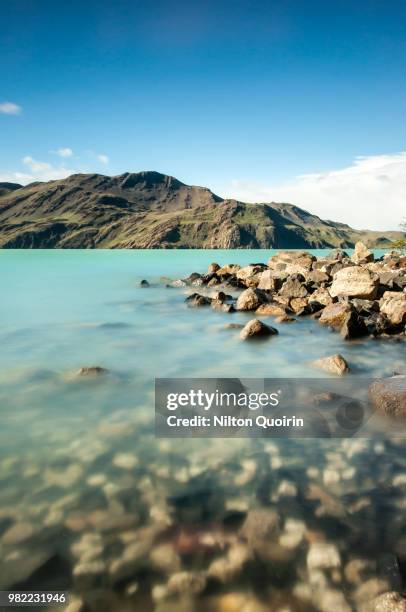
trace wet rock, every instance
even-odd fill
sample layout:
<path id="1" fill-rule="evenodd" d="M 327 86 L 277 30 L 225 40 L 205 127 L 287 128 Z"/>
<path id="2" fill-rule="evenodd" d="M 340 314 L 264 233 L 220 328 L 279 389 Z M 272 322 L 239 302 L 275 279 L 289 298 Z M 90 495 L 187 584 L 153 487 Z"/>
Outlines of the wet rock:
<path id="1" fill-rule="evenodd" d="M 369 388 L 369 397 L 373 405 L 379 412 L 391 417 L 400 418 L 406 418 L 406 375 L 392 376 L 394 377 L 379 380 L 373 383 Z"/>
<path id="2" fill-rule="evenodd" d="M 100 366 L 83 366 L 78 370 L 77 375 L 79 377 L 95 377 L 104 375 L 108 373 L 107 369 Z"/>
<path id="3" fill-rule="evenodd" d="M 349 371 L 349 367 L 345 359 L 340 354 L 336 354 L 328 357 L 321 358 L 312 362 L 312 365 L 325 371 L 329 373 L 341 376 Z"/>
<path id="4" fill-rule="evenodd" d="M 196 595 L 200 593 L 205 589 L 207 581 L 206 573 L 202 572 L 192 572 L 184 571 L 175 573 L 170 577 L 167 584 L 168 590 L 172 593 L 176 593 L 182 595 L 188 594 L 189 595 Z"/>
<path id="5" fill-rule="evenodd" d="M 344 340 L 348 340 L 361 337 L 367 335 L 368 330 L 362 317 L 359 316 L 356 312 L 352 311 L 346 316 L 342 325 L 340 329 L 340 335 Z"/>
<path id="6" fill-rule="evenodd" d="M 181 567 L 181 558 L 170 543 L 165 544 L 161 544 L 152 549 L 149 556 L 150 564 L 151 567 L 156 570 L 165 573 L 178 572 Z"/>
<path id="7" fill-rule="evenodd" d="M 211 287 L 219 285 L 221 281 L 215 276 L 213 276 L 207 283 L 207 287 Z"/>
<path id="8" fill-rule="evenodd" d="M 364 263 L 373 262 L 374 260 L 374 256 L 372 252 L 361 242 L 357 242 L 353 253 L 351 256 L 351 260 L 356 264 L 360 264 Z"/>
<path id="9" fill-rule="evenodd" d="M 309 570 L 340 568 L 341 564 L 341 559 L 340 554 L 337 548 L 334 544 L 326 542 L 313 542 L 309 548 L 307 556 L 307 566 Z"/>
<path id="10" fill-rule="evenodd" d="M 243 340 L 258 338 L 265 338 L 265 337 L 278 334 L 278 331 L 274 328 L 265 324 L 261 321 L 257 319 L 253 319 L 247 323 L 240 333 L 240 338 Z"/>
<path id="11" fill-rule="evenodd" d="M 244 328 L 244 326 L 243 324 L 233 323 L 229 323 L 223 328 L 228 329 L 238 329 L 240 330 Z"/>
<path id="12" fill-rule="evenodd" d="M 217 299 L 213 299 L 211 303 L 212 308 L 215 310 L 227 313 L 234 312 L 235 310 L 234 305 Z"/>
<path id="13" fill-rule="evenodd" d="M 241 543 L 236 543 L 230 547 L 225 556 L 214 560 L 209 566 L 208 571 L 208 576 L 215 578 L 224 583 L 227 583 L 242 571 L 244 566 L 251 558 L 252 554 L 249 548 L 245 545 Z"/>
<path id="14" fill-rule="evenodd" d="M 150 287 L 150 285 L 148 281 L 144 279 L 140 281 L 140 287 L 142 288 L 146 288 Z"/>
<path id="15" fill-rule="evenodd" d="M 208 275 L 215 274 L 220 268 L 219 264 L 217 263 L 213 263 L 209 264 L 207 272 Z"/>
<path id="16" fill-rule="evenodd" d="M 377 276 L 372 274 L 365 268 L 354 266 L 350 266 L 342 269 L 335 273 L 333 278 L 333 282 L 329 290 L 332 297 L 348 297 L 368 299 L 373 299 L 376 297 L 379 284 L 379 280 Z"/>
<path id="17" fill-rule="evenodd" d="M 262 547 L 263 543 L 270 539 L 274 539 L 278 535 L 280 527 L 280 521 L 277 512 L 273 510 L 263 508 L 265 509 L 258 509 L 250 510 L 240 530 L 240 534 L 247 542 L 249 546 L 255 550 L 259 547 Z"/>
<path id="18" fill-rule="evenodd" d="M 136 456 L 131 453 L 117 453 L 113 458 L 112 464 L 115 466 L 125 470 L 133 470 L 138 464 L 138 460 Z"/>
<path id="19" fill-rule="evenodd" d="M 279 543 L 280 545 L 289 549 L 294 549 L 298 547 L 303 541 L 306 530 L 306 526 L 304 522 L 296 519 L 287 519 L 285 523 L 284 529 L 283 533 L 279 536 Z"/>
<path id="20" fill-rule="evenodd" d="M 333 303 L 329 305 L 324 308 L 321 315 L 319 319 L 319 323 L 321 324 L 330 326 L 334 328 L 341 328 L 345 321 L 348 315 L 352 312 L 352 308 L 348 302 L 342 301 L 343 302 Z"/>
<path id="21" fill-rule="evenodd" d="M 113 584 L 122 580 L 130 578 L 141 568 L 144 567 L 148 558 L 148 554 L 151 544 L 151 542 L 147 540 L 146 541 L 140 540 L 127 545 L 121 556 L 111 561 L 108 568 L 108 573 Z"/>
<path id="22" fill-rule="evenodd" d="M 296 319 L 286 314 L 285 314 L 276 318 L 276 322 L 279 323 L 290 323 L 295 321 Z"/>
<path id="23" fill-rule="evenodd" d="M 66 489 L 72 487 L 83 475 L 84 471 L 82 466 L 78 463 L 69 465 L 65 470 L 59 470 L 50 468 L 45 470 L 44 475 L 44 479 L 47 484 L 51 486 L 55 486 Z"/>
<path id="24" fill-rule="evenodd" d="M 17 522 L 11 527 L 5 531 L 1 539 L 1 542 L 6 545 L 15 545 L 20 544 L 31 539 L 38 531 L 31 523 L 25 522 Z"/>
<path id="25" fill-rule="evenodd" d="M 295 298 L 291 299 L 289 305 L 292 311 L 296 314 L 302 314 L 306 313 L 306 311 L 308 304 L 308 300 L 307 296 L 302 298 Z"/>
<path id="26" fill-rule="evenodd" d="M 236 306 L 237 310 L 241 310 L 246 311 L 256 310 L 260 306 L 267 301 L 267 299 L 263 292 L 252 288 L 248 288 L 240 294 L 237 300 Z"/>
<path id="27" fill-rule="evenodd" d="M 190 295 L 185 299 L 189 307 L 200 307 L 210 305 L 211 301 L 212 300 L 208 297 L 197 293 L 194 293 Z"/>

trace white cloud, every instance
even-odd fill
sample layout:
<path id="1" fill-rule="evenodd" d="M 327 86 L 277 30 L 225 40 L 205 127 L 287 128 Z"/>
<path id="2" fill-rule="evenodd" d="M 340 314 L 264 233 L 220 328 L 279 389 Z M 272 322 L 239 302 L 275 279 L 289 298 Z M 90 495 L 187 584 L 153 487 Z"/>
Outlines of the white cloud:
<path id="1" fill-rule="evenodd" d="M 395 154 L 357 157 L 351 165 L 345 168 L 323 173 L 317 173 L 301 175 L 286 183 L 273 186 L 263 185 L 259 183 L 235 180 L 228 189 L 223 190 L 227 196 L 250 202 L 265 202 L 273 201 L 293 203 L 325 219 L 343 222 L 360 229 L 397 230 L 406 214 L 406 151 Z"/>
<path id="2" fill-rule="evenodd" d="M 109 158 L 107 155 L 103 154 L 97 154 L 96 157 L 100 163 L 104 165 L 108 165 L 109 163 Z"/>
<path id="3" fill-rule="evenodd" d="M 15 182 L 26 184 L 36 181 L 47 181 L 65 178 L 74 172 L 70 169 L 60 166 L 55 166 L 49 163 L 43 161 L 37 160 L 30 156 L 26 156 L 21 160 L 23 165 L 27 167 L 29 171 L 19 171 L 0 173 L 0 181 Z"/>
<path id="4" fill-rule="evenodd" d="M 12 102 L 6 101 L 2 103 L 0 103 L 0 113 L 10 115 L 20 115 L 22 112 L 22 108 L 18 105 Z"/>
<path id="5" fill-rule="evenodd" d="M 53 153 L 63 158 L 73 157 L 73 151 L 71 148 L 67 147 L 64 148 L 60 148 L 54 151 L 50 151 Z"/>

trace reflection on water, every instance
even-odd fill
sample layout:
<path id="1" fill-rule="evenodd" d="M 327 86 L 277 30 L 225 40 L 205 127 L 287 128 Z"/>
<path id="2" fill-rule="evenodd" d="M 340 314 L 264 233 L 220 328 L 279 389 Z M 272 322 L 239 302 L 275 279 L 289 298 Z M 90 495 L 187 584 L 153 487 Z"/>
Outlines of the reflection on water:
<path id="1" fill-rule="evenodd" d="M 403 440 L 380 434 L 370 439 L 342 440 L 155 439 L 153 431 L 153 380 L 155 376 L 313 377 L 311 360 L 340 351 L 353 368 L 351 376 L 374 377 L 405 371 L 405 344 L 391 341 L 364 340 L 346 344 L 337 336 L 308 318 L 280 327 L 280 334 L 266 343 L 251 345 L 239 341 L 237 329 L 227 328 L 227 324 L 247 321 L 246 313 L 227 314 L 184 307 L 185 289 L 168 289 L 158 282 L 160 275 L 176 278 L 205 269 L 210 261 L 247 263 L 267 260 L 270 252 L 0 252 L 2 283 L 2 311 L 0 375 L 0 588 L 69 589 L 73 595 L 69 610 L 262 612 L 367 610 L 371 600 L 382 592 L 401 590 L 406 568 L 406 463 Z M 102 366 L 109 372 L 77 377 L 76 373 L 81 366 Z M 138 288 L 142 277 L 157 284 L 147 289 Z"/>

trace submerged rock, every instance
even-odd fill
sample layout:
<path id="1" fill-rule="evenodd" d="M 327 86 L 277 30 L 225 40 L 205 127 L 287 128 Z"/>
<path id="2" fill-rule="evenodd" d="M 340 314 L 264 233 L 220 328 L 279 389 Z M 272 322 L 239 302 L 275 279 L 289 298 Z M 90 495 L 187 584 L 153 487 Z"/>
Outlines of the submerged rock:
<path id="1" fill-rule="evenodd" d="M 146 288 L 150 287 L 150 285 L 148 281 L 144 279 L 140 281 L 140 287 L 142 288 Z"/>
<path id="2" fill-rule="evenodd" d="M 95 377 L 107 374 L 109 370 L 103 367 L 99 366 L 83 366 L 78 370 L 77 375 L 79 377 Z"/>
<path id="3" fill-rule="evenodd" d="M 257 319 L 253 319 L 247 323 L 240 333 L 240 339 L 245 340 L 256 338 L 263 338 L 272 335 L 278 334 L 278 331 L 274 328 L 265 324 L 261 321 Z"/>
<path id="4" fill-rule="evenodd" d="M 349 371 L 349 367 L 345 359 L 339 354 L 336 354 L 328 357 L 321 358 L 312 362 L 312 365 L 325 371 L 329 373 L 341 376 Z"/>
<path id="5" fill-rule="evenodd" d="M 337 548 L 334 544 L 325 542 L 313 542 L 309 549 L 307 557 L 307 566 L 309 570 L 320 569 L 328 569 L 339 568 L 341 565 L 341 559 L 340 554 Z"/>
<path id="6" fill-rule="evenodd" d="M 406 375 L 392 376 L 394 377 L 379 380 L 373 383 L 369 388 L 369 396 L 375 408 L 380 412 L 391 417 L 406 417 Z"/>

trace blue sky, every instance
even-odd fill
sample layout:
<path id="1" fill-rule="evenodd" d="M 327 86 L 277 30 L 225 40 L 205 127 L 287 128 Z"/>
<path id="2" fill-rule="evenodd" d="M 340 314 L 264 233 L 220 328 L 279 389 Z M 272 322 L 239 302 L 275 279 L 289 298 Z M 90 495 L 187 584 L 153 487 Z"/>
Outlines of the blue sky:
<path id="1" fill-rule="evenodd" d="M 3 27 L 0 32 L 0 179 L 23 181 L 53 178 L 75 171 L 95 171 L 110 174 L 151 169 L 171 174 L 188 183 L 206 185 L 221 195 L 250 200 L 288 200 L 326 217 L 380 229 L 395 228 L 404 214 L 403 196 L 406 185 L 406 103 L 406 6 L 404 2 L 367 0 L 311 1 L 200 1 L 195 2 L 74 0 L 68 3 L 44 0 L 12 0 L 1 5 Z"/>

